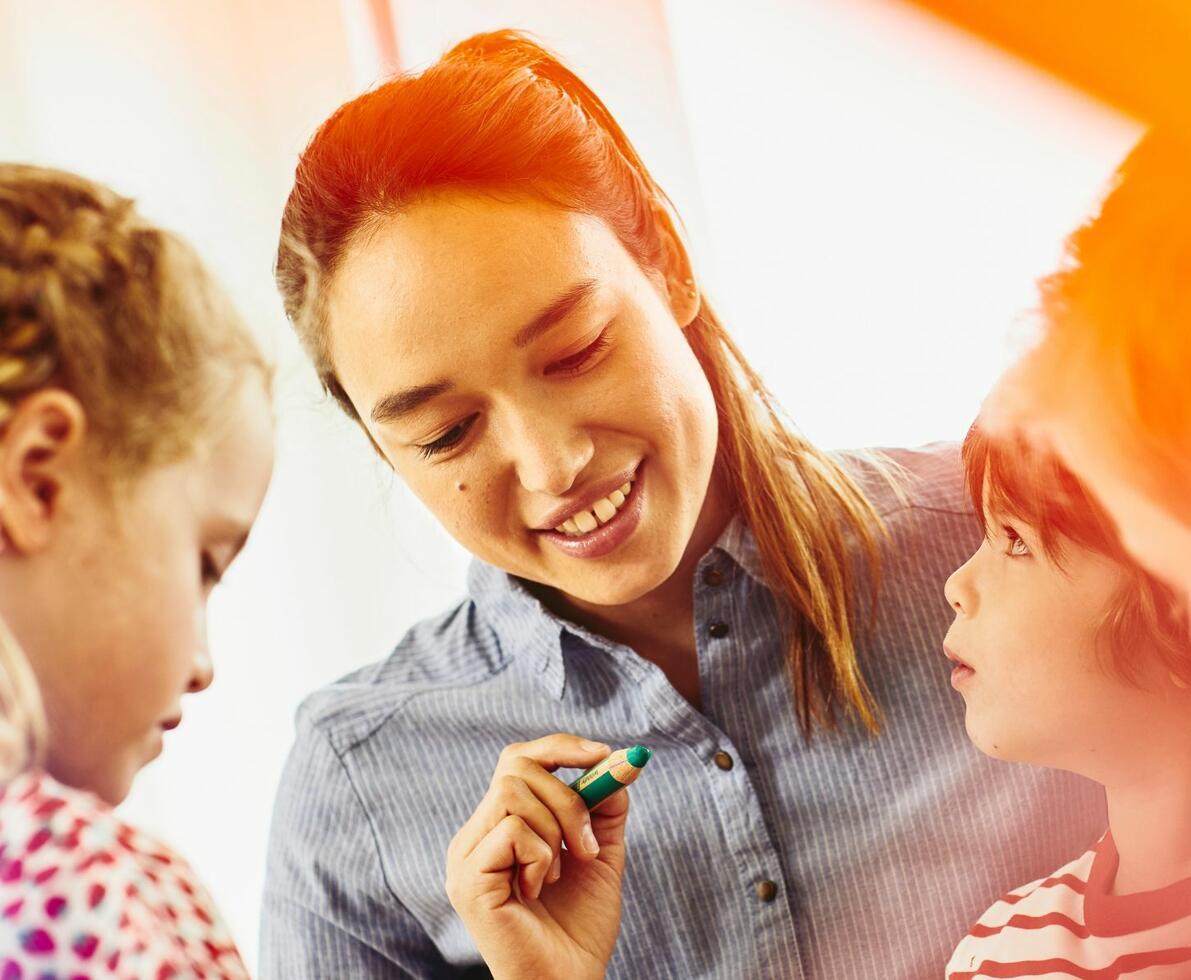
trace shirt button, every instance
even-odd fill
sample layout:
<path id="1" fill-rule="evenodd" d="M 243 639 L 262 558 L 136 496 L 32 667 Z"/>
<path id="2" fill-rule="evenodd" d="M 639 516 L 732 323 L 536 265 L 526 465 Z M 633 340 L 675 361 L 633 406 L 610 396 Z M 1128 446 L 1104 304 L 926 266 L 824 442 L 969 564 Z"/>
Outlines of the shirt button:
<path id="1" fill-rule="evenodd" d="M 718 621 L 710 624 L 708 628 L 708 632 L 711 637 L 717 639 L 725 637 L 729 634 L 729 627 L 726 623 Z"/>
<path id="2" fill-rule="evenodd" d="M 718 569 L 714 567 L 707 567 L 703 573 L 703 580 L 706 585 L 714 587 L 721 585 L 724 579 L 723 573 Z"/>
<path id="3" fill-rule="evenodd" d="M 734 765 L 734 761 L 731 755 L 721 750 L 714 753 L 713 759 L 718 768 L 725 771 L 732 769 Z"/>
<path id="4" fill-rule="evenodd" d="M 764 880 L 759 882 L 755 886 L 755 891 L 758 898 L 762 901 L 767 903 L 773 901 L 777 894 L 777 884 L 771 880 Z"/>

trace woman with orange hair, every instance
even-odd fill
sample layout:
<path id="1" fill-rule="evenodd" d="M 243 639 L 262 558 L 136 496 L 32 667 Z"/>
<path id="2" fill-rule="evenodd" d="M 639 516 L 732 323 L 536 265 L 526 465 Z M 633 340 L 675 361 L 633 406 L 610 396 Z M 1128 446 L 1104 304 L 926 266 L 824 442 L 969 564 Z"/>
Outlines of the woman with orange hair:
<path id="1" fill-rule="evenodd" d="M 1185 136 L 1172 132 L 1148 133 L 1121 166 L 1100 211 L 1069 239 L 1067 265 L 1042 282 L 1041 335 L 1035 349 L 1007 374 L 990 398 L 985 414 L 991 423 L 1003 428 L 1021 427 L 1055 449 L 1085 481 L 1115 519 L 1125 544 L 1142 563 L 1181 592 L 1191 606 L 1191 178 L 1191 150 Z"/>
<path id="2" fill-rule="evenodd" d="M 1083 848 L 1102 821 L 1099 802 L 1081 782 L 987 765 L 964 740 L 939 651 L 948 616 L 941 585 L 977 540 L 954 446 L 874 456 L 826 454 L 798 437 L 701 292 L 670 203 L 599 98 L 554 57 L 521 34 L 474 36 L 420 74 L 401 76 L 339 108 L 303 152 L 283 220 L 276 276 L 289 315 L 327 389 L 443 526 L 476 557 L 462 604 L 411 629 L 388 659 L 344 678 L 306 701 L 275 809 L 264 905 L 262 966 L 265 977 L 473 976 L 483 956 L 498 975 L 594 975 L 647 976 L 918 977 L 934 973 L 987 897 Z M 591 816 L 553 770 L 589 766 L 609 751 L 642 742 L 657 756 L 634 790 L 631 821 L 624 794 Z M 519 958 L 549 937 L 549 965 Z M 628 913 L 616 939 L 620 877 Z"/>

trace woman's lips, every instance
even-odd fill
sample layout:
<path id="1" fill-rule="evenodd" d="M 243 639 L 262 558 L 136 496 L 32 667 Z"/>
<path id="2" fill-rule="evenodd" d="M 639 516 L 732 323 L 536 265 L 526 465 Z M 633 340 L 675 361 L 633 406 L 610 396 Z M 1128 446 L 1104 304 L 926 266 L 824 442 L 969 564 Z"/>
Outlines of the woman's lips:
<path id="1" fill-rule="evenodd" d="M 536 532 L 564 553 L 572 557 L 589 559 L 603 557 L 622 545 L 633 533 L 640 522 L 645 494 L 644 479 L 644 467 L 640 466 L 633 481 L 630 493 L 624 503 L 608 521 L 583 535 L 569 535 L 553 530 Z"/>

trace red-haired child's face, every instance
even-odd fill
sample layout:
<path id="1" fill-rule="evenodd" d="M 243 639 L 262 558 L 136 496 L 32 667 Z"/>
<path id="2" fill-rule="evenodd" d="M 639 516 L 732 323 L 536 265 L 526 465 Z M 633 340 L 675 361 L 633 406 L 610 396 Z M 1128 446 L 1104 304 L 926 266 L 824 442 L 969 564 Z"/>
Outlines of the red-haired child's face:
<path id="1" fill-rule="evenodd" d="M 1014 518 L 986 511 L 988 535 L 977 552 L 947 580 L 945 594 L 956 615 L 945 641 L 945 654 L 955 662 L 951 681 L 965 700 L 967 732 L 979 749 L 995 757 L 1074 771 L 1104 781 L 1104 776 L 1138 747 L 1155 696 L 1115 673 L 1109 655 L 1097 647 L 1098 630 L 1125 581 L 1123 571 L 1109 559 L 1069 543 L 1065 549 L 1061 568 L 1047 556 L 1033 527 Z M 1131 651 L 1144 662 L 1145 651 Z"/>
<path id="2" fill-rule="evenodd" d="M 413 491 L 467 550 L 499 568 L 594 604 L 628 603 L 657 587 L 675 571 L 691 539 L 709 487 L 717 443 L 716 410 L 708 382 L 683 333 L 698 306 L 689 285 L 647 276 L 603 222 L 526 199 L 449 192 L 422 201 L 373 228 L 351 247 L 330 288 L 328 307 L 331 354 L 339 379 L 377 446 Z"/>

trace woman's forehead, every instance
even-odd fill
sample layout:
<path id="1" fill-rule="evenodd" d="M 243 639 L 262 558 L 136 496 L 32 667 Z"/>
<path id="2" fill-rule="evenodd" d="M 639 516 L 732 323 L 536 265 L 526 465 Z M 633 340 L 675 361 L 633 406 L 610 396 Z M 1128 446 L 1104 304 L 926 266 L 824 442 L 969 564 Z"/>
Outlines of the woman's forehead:
<path id="1" fill-rule="evenodd" d="M 558 279 L 605 264 L 620 245 L 605 224 L 593 217 L 566 211 L 527 197 L 501 198 L 459 191 L 426 198 L 397 214 L 380 219 L 350 246 L 331 288 L 334 303 L 387 300 L 419 308 L 426 305 L 435 308 L 470 302 L 487 307 L 515 300 L 533 307 Z"/>
<path id="2" fill-rule="evenodd" d="M 455 191 L 420 201 L 401 213 L 380 220 L 352 244 L 328 291 L 328 322 L 332 360 L 350 393 L 352 377 L 380 358 L 407 361 L 437 360 L 457 349 L 461 336 L 473 345 L 487 339 L 510 341 L 532 317 L 582 281 L 600 282 L 632 268 L 632 261 L 606 225 L 596 218 L 560 209 L 527 197 L 501 198 Z"/>

